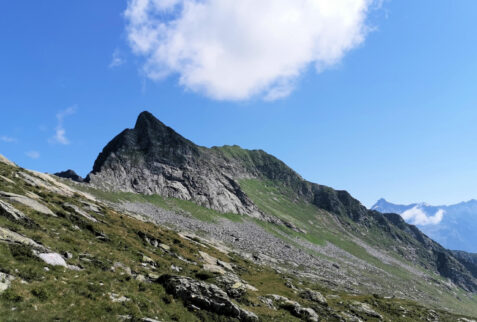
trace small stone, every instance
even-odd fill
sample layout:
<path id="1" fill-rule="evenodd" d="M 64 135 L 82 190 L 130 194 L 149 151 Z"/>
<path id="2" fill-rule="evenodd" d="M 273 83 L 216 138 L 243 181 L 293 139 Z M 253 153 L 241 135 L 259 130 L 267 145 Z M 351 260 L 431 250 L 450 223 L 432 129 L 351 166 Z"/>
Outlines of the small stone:
<path id="1" fill-rule="evenodd" d="M 233 271 L 233 269 L 230 263 L 225 262 L 220 260 L 217 260 L 217 264 L 222 267 L 230 271 Z"/>
<path id="2" fill-rule="evenodd" d="M 148 278 L 154 281 L 158 279 L 159 278 L 159 274 L 151 272 L 152 273 L 148 273 Z"/>
<path id="3" fill-rule="evenodd" d="M 112 302 L 115 303 L 121 303 L 130 301 L 130 299 L 124 296 L 121 296 L 117 294 L 113 293 L 109 293 L 109 296 Z"/>
<path id="4" fill-rule="evenodd" d="M 13 276 L 0 272 L 0 294 L 2 293 L 10 287 L 11 283 L 15 278 Z"/>
<path id="5" fill-rule="evenodd" d="M 140 274 L 136 276 L 135 279 L 140 282 L 146 282 L 146 279 L 144 275 Z"/>
<path id="6" fill-rule="evenodd" d="M 154 260 L 147 256 L 143 255 L 142 261 L 143 263 L 147 263 L 152 265 L 155 266 L 155 264 L 156 264 Z"/>
<path id="7" fill-rule="evenodd" d="M 182 268 L 174 265 L 172 263 L 171 268 L 171 270 L 178 272 L 181 272 L 182 270 Z"/>
<path id="8" fill-rule="evenodd" d="M 170 246 L 169 246 L 165 244 L 161 243 L 160 242 L 159 247 L 165 251 L 170 251 Z"/>
<path id="9" fill-rule="evenodd" d="M 54 266 L 60 266 L 67 267 L 67 264 L 61 255 L 57 253 L 41 253 L 43 254 L 39 254 L 38 257 L 48 264 Z"/>
<path id="10" fill-rule="evenodd" d="M 212 273 L 216 273 L 221 275 L 225 274 L 225 270 L 222 268 L 216 265 L 204 264 L 203 267 L 203 269 Z"/>

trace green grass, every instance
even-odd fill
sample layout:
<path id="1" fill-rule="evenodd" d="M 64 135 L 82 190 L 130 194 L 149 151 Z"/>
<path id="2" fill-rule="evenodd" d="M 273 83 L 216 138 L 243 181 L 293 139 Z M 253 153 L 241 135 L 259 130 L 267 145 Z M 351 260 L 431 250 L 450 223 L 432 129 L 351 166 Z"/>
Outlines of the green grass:
<path id="1" fill-rule="evenodd" d="M 369 230 L 364 236 L 357 229 L 357 236 L 352 236 L 333 220 L 327 213 L 304 201 L 299 199 L 294 192 L 279 183 L 255 179 L 240 180 L 241 187 L 257 206 L 264 212 L 290 222 L 300 228 L 305 229 L 306 233 L 298 232 L 284 226 L 279 226 L 257 221 L 256 222 L 266 230 L 289 243 L 306 250 L 298 245 L 295 239 L 299 238 L 320 246 L 330 243 L 336 246 L 371 265 L 387 272 L 390 276 L 384 275 L 380 276 L 364 271 L 360 273 L 377 284 L 388 285 L 392 289 L 394 283 L 400 284 L 400 288 L 404 289 L 413 284 L 424 293 L 429 295 L 427 303 L 436 303 L 447 304 L 449 308 L 458 307 L 460 312 L 466 312 L 477 315 L 477 301 L 461 296 L 459 301 L 450 290 L 437 289 L 403 267 L 393 264 L 385 264 L 379 259 L 368 253 L 366 249 L 354 242 L 352 238 L 359 238 L 367 242 L 374 247 L 382 250 L 394 246 L 393 241 L 380 230 Z M 387 255 L 392 257 L 419 271 L 424 272 L 423 268 L 407 261 L 393 252 L 386 252 Z M 349 218 L 342 218 L 343 222 L 350 227 L 356 226 Z M 434 274 L 437 279 L 443 278 Z"/>

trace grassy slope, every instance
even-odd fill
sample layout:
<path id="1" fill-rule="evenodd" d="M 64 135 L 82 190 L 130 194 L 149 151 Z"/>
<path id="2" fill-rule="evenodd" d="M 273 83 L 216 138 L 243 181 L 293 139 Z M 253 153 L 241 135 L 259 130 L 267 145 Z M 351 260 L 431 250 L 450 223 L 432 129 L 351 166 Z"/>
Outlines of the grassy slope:
<path id="1" fill-rule="evenodd" d="M 410 284 L 427 296 L 423 299 L 429 304 L 451 308 L 457 312 L 466 312 L 477 316 L 477 297 L 470 298 L 461 289 L 456 293 L 445 288 L 437 287 L 397 265 L 386 264 L 366 251 L 366 249 L 354 242 L 350 235 L 342 229 L 341 225 L 332 220 L 330 214 L 310 204 L 296 198 L 295 194 L 288 188 L 274 182 L 255 179 L 247 179 L 240 182 L 242 188 L 246 193 L 262 211 L 293 223 L 298 227 L 304 229 L 306 233 L 297 232 L 285 227 L 277 227 L 265 223 L 261 225 L 269 226 L 268 230 L 283 238 L 283 234 L 277 233 L 277 229 L 291 237 L 287 240 L 292 240 L 297 237 L 318 245 L 330 243 L 390 274 L 396 278 L 390 282 L 387 276 L 368 275 L 370 279 L 375 279 L 375 284 L 382 285 L 388 284 L 393 288 L 400 284 L 404 291 Z M 358 237 L 372 246 L 382 250 L 390 249 L 392 242 L 389 236 L 384 236 L 381 231 L 371 231 L 364 236 L 360 234 L 353 237 Z M 385 252 L 390 256 L 419 271 L 425 271 L 420 267 L 414 265 L 393 252 Z M 443 278 L 436 274 L 430 274 L 435 279 L 443 282 Z M 349 226 L 355 225 L 350 220 Z M 362 291 L 371 291 L 366 289 Z"/>
<path id="2" fill-rule="evenodd" d="M 51 320 L 87 321 L 92 320 L 117 321 L 117 315 L 130 315 L 133 320 L 148 317 L 170 320 L 191 321 L 207 320 L 214 321 L 230 321 L 217 315 L 202 311 L 193 313 L 187 310 L 180 300 L 175 300 L 158 284 L 141 282 L 124 273 L 122 269 L 110 270 L 115 262 L 121 262 L 137 274 L 147 275 L 153 271 L 157 274 L 172 273 L 171 265 L 183 267 L 182 275 L 197 277 L 202 267 L 178 260 L 177 255 L 199 263 L 198 251 L 202 250 L 222 260 L 234 263 L 238 267 L 236 271 L 242 278 L 258 288 L 258 292 L 249 292 L 239 303 L 242 307 L 259 315 L 262 320 L 289 321 L 298 320 L 283 310 L 274 311 L 260 304 L 259 296 L 273 293 L 286 296 L 318 311 L 324 320 L 333 320 L 331 312 L 348 310 L 350 301 L 359 300 L 371 304 L 385 317 L 394 321 L 414 321 L 428 317 L 428 310 L 410 301 L 385 299 L 372 296 L 357 296 L 336 292 L 302 281 L 295 280 L 294 276 L 285 276 L 265 267 L 256 266 L 234 254 L 224 254 L 213 248 L 182 238 L 172 231 L 125 216 L 102 205 L 102 215 L 92 213 L 100 222 L 92 223 L 74 215 L 68 214 L 61 205 L 66 202 L 81 206 L 82 197 L 78 195 L 67 197 L 55 194 L 41 188 L 29 186 L 14 174 L 20 170 L 0 163 L 0 174 L 16 182 L 12 184 L 0 179 L 0 190 L 18 193 L 35 192 L 59 217 L 44 216 L 18 204 L 14 205 L 32 219 L 36 225 L 25 226 L 0 216 L 0 226 L 20 233 L 60 253 L 68 251 L 74 255 L 67 263 L 83 267 L 82 271 L 73 271 L 65 268 L 49 266 L 36 258 L 28 247 L 0 242 L 0 271 L 17 277 L 10 288 L 0 296 L 0 316 L 2 321 Z M 124 199 L 138 198 L 169 209 L 181 208 L 205 220 L 212 220 L 219 214 L 189 203 L 155 197 L 121 195 Z M 330 310 L 302 299 L 285 285 L 285 278 L 290 278 L 295 285 L 311 287 L 325 294 L 332 294 L 341 297 L 330 301 Z M 171 252 L 167 253 L 144 242 L 137 233 L 142 232 L 152 236 L 171 247 Z M 126 296 L 130 300 L 123 303 L 113 303 L 109 298 L 108 292 Z M 144 254 L 158 263 L 155 269 L 148 269 L 141 264 Z M 441 320 L 453 321 L 457 317 L 439 310 Z M 400 318 L 402 307 L 408 312 L 406 318 Z M 100 233 L 108 236 L 106 240 L 95 238 Z M 213 282 L 214 276 L 210 275 L 208 280 Z"/>

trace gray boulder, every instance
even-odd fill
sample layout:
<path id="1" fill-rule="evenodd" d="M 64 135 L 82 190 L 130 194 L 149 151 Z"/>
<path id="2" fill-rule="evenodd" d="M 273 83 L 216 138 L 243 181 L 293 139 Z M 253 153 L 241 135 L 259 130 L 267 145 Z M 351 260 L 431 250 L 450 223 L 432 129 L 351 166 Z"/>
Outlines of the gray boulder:
<path id="1" fill-rule="evenodd" d="M 1 200 L 0 201 L 0 215 L 16 221 L 27 221 L 29 220 L 27 216 L 22 212 L 16 209 L 16 208 L 9 204 Z"/>
<path id="2" fill-rule="evenodd" d="M 13 281 L 15 277 L 4 273 L 0 272 L 0 294 L 2 293 L 10 287 L 11 283 L 11 281 Z"/>
<path id="3" fill-rule="evenodd" d="M 293 315 L 300 318 L 305 321 L 314 322 L 318 322 L 319 318 L 318 314 L 311 308 L 306 308 L 300 305 L 298 302 L 290 300 L 287 298 L 279 295 L 273 294 L 266 296 L 271 299 L 278 307 L 284 309 L 288 311 Z"/>
<path id="4" fill-rule="evenodd" d="M 158 280 L 165 288 L 168 293 L 170 293 L 174 296 L 180 298 L 189 306 L 193 306 L 222 315 L 237 318 L 242 321 L 258 321 L 258 317 L 253 313 L 240 308 L 239 306 L 231 301 L 227 294 L 216 285 L 204 282 L 198 281 L 188 277 L 167 275 L 163 275 Z"/>
<path id="5" fill-rule="evenodd" d="M 368 316 L 369 317 L 376 318 L 381 320 L 383 319 L 382 315 L 376 312 L 369 304 L 356 301 L 351 302 L 351 310 L 355 313 Z"/>
<path id="6" fill-rule="evenodd" d="M 13 201 L 20 203 L 40 213 L 56 217 L 56 216 L 49 208 L 37 201 L 22 195 L 15 194 L 13 193 L 0 191 L 0 197 Z"/>
<path id="7" fill-rule="evenodd" d="M 327 306 L 328 304 L 326 299 L 320 292 L 309 289 L 306 289 L 300 293 L 300 297 L 317 303 L 321 305 Z"/>

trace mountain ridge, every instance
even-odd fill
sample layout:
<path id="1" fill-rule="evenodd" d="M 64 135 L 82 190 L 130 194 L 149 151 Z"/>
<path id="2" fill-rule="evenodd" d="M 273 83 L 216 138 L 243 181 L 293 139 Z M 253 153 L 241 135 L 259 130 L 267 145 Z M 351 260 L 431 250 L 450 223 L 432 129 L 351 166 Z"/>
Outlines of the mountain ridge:
<path id="1" fill-rule="evenodd" d="M 431 269 L 465 289 L 472 292 L 477 291 L 477 276 L 473 275 L 451 252 L 429 238 L 413 225 L 409 225 L 398 215 L 381 213 L 373 210 L 369 210 L 347 192 L 306 181 L 279 159 L 260 150 L 245 150 L 235 146 L 230 146 L 207 148 L 196 145 L 165 125 L 148 112 L 141 112 L 134 128 L 125 130 L 108 143 L 99 156 L 86 181 L 103 189 L 158 195 L 193 201 L 200 205 L 225 213 L 230 212 L 270 221 L 275 218 L 258 207 L 242 188 L 240 182 L 245 179 L 270 180 L 291 189 L 298 199 L 302 200 L 330 213 L 347 229 L 356 234 L 362 234 L 371 229 L 377 229 L 382 238 L 401 246 L 396 249 L 399 255 L 426 268 Z M 413 248 L 412 255 L 404 249 Z"/>
<path id="2" fill-rule="evenodd" d="M 299 267 L 283 265 L 289 259 L 285 256 L 271 264 L 261 262 L 268 257 L 260 253 L 251 256 L 231 249 L 216 241 L 187 232 L 168 229 L 165 223 L 179 217 L 189 223 L 193 222 L 184 211 L 175 210 L 168 212 L 169 218 L 163 218 L 162 225 L 158 221 L 144 220 L 145 211 L 136 214 L 118 209 L 124 204 L 107 198 L 117 194 L 93 189 L 91 185 L 25 169 L 0 160 L 0 315 L 4 321 L 22 321 L 40 318 L 46 321 L 68 320 L 73 321 L 97 320 L 114 321 L 358 321 L 467 321 L 477 314 L 474 299 L 451 283 L 427 277 L 425 283 L 416 282 L 438 292 L 429 297 L 418 297 L 411 300 L 393 296 L 385 297 L 374 293 L 358 293 L 345 284 L 347 291 L 332 289 L 323 285 L 325 281 L 317 276 L 324 267 L 318 262 L 312 267 L 314 274 L 304 274 Z M 253 245 L 268 247 L 279 239 L 257 228 L 259 242 Z M 118 197 L 160 201 L 161 208 L 174 201 L 134 194 L 122 194 Z M 247 236 L 246 230 L 254 221 L 236 222 L 236 236 Z M 292 244 L 286 244 L 281 250 L 291 249 L 290 254 L 306 254 Z M 191 203 L 181 205 L 196 215 L 205 211 L 203 207 L 190 208 Z M 403 289 L 401 285 L 391 283 L 393 290 Z M 213 224 L 211 228 L 216 232 L 221 227 Z M 207 212 L 220 219 L 220 213 Z M 345 280 L 353 271 L 346 271 Z M 411 294 L 420 294 L 411 288 Z M 160 209 L 148 204 L 155 211 Z"/>

